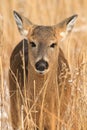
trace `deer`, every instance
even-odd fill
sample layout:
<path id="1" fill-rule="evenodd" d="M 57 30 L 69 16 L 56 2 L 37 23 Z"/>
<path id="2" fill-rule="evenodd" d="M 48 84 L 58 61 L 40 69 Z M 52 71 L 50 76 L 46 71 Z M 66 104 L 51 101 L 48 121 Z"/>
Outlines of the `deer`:
<path id="1" fill-rule="evenodd" d="M 60 45 L 64 39 L 68 36 L 72 30 L 77 18 L 77 14 L 73 15 L 72 16 L 67 18 L 61 22 L 55 25 L 48 26 L 42 25 L 38 25 L 34 24 L 28 19 L 21 14 L 15 11 L 13 11 L 14 16 L 18 29 L 20 33 L 23 37 L 23 40 L 18 43 L 12 52 L 10 59 L 9 80 L 10 103 L 11 118 L 13 130 L 63 130 L 67 129 L 67 123 L 68 117 L 65 116 L 69 102 L 71 98 L 71 86 L 70 82 L 69 82 L 71 78 L 70 69 L 68 62 L 68 61 L 65 57 L 64 53 L 60 46 Z"/>

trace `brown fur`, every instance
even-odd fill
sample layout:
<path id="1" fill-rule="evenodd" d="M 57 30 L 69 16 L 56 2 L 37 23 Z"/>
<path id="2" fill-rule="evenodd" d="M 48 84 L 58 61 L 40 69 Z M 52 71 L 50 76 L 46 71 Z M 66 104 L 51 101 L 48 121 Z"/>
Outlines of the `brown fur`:
<path id="1" fill-rule="evenodd" d="M 22 92 L 24 88 L 23 86 L 24 82 L 23 82 L 24 80 L 23 75 L 24 77 L 23 71 L 23 67 L 22 69 L 23 64 L 22 59 L 20 52 L 22 52 L 23 46 L 23 41 L 21 41 L 17 46 L 13 52 L 11 57 L 11 61 L 10 68 L 11 66 L 10 77 L 10 94 L 12 95 L 11 98 L 11 107 L 12 121 L 14 125 L 12 126 L 15 128 L 20 126 L 19 122 L 20 120 L 19 110 L 21 110 L 21 105 L 22 103 L 23 105 L 22 99 L 21 100 L 21 104 L 17 105 L 19 104 L 17 104 L 19 101 L 18 97 L 20 97 L 21 98 L 23 97 L 19 96 L 20 94 L 20 90 L 19 92 L 18 87 L 16 83 L 14 75 L 11 73 L 13 72 L 17 78 L 19 85 L 21 89 Z M 34 90 L 34 81 L 35 79 L 36 89 L 36 97 L 37 97 L 47 78 L 49 78 L 47 74 L 47 76 L 41 76 L 34 71 L 32 67 L 31 68 L 29 63 L 29 75 L 28 72 L 28 44 L 26 40 L 24 40 L 25 56 L 25 62 L 26 78 L 28 73 L 29 77 L 29 80 L 28 78 L 29 85 L 26 89 L 28 95 L 26 96 L 29 96 L 30 91 L 31 93 L 31 99 L 32 100 L 31 104 L 33 105 L 34 101 L 33 102 L 34 94 L 33 96 Z M 55 93 L 57 88 L 56 87 L 57 84 L 55 82 L 56 79 L 51 76 L 47 84 L 49 84 L 47 89 L 47 96 L 45 100 L 46 100 L 47 106 L 45 109 L 47 111 L 46 116 L 48 112 L 48 114 L 49 118 L 53 114 L 57 121 L 57 114 L 53 113 L 50 112 L 55 111 L 57 111 L 56 108 L 57 107 L 56 98 L 57 98 Z M 68 68 L 68 72 L 69 72 L 69 69 L 67 61 L 64 57 L 62 50 L 60 49 L 59 53 L 59 57 L 58 61 L 60 61 L 57 63 L 60 63 L 58 69 L 58 77 L 59 77 L 60 74 L 63 68 L 62 69 L 62 64 L 65 63 L 66 65 L 65 72 Z M 39 97 L 39 99 L 37 103 L 38 104 L 38 108 L 40 111 L 41 103 L 43 98 Z M 53 106 L 55 102 L 56 104 L 56 106 L 54 106 L 53 107 L 55 107 L 54 110 L 49 110 L 53 108 L 52 107 L 52 104 Z M 64 90 L 67 91 L 70 95 L 70 90 Z M 65 98 L 63 102 L 65 105 L 66 101 Z M 68 96 L 67 94 L 63 97 L 66 98 L 67 98 L 66 95 Z M 48 122 L 49 122 L 49 119 L 45 120 Z M 58 78 L 59 83 L 60 83 L 60 79 Z M 69 73 L 68 73 L 69 75 L 68 75 L 70 79 L 70 75 Z M 17 95 L 17 89 L 18 91 L 18 96 Z M 54 70 L 53 72 L 52 70 L 52 76 L 53 74 Z M 60 87 L 59 91 L 61 91 L 61 89 Z M 61 113 L 63 114 L 63 110 Z M 59 93 L 60 94 L 62 92 L 59 92 Z M 56 74 L 55 72 L 54 76 Z M 53 78 L 53 82 L 52 79 L 52 77 Z M 26 98 L 30 98 L 30 97 L 28 97 Z M 20 75 L 20 80 L 19 78 Z M 53 84 L 54 81 L 54 86 Z M 50 85 L 51 83 L 51 87 Z M 60 86 L 61 88 L 61 84 Z M 52 100 L 51 98 L 52 96 Z M 62 78 L 61 79 L 62 81 Z"/>
<path id="2" fill-rule="evenodd" d="M 27 34 L 28 40 L 22 40 L 15 48 L 11 56 L 10 62 L 9 81 L 10 85 L 11 105 L 11 113 L 13 129 L 16 130 L 16 129 L 20 129 L 22 125 L 21 122 L 22 117 L 21 116 L 21 109 L 23 105 L 24 121 L 24 130 L 30 130 L 30 127 L 29 122 L 31 119 L 35 123 L 37 128 L 41 130 L 57 130 L 58 127 L 60 129 L 58 130 L 62 130 L 62 127 L 67 128 L 68 115 L 67 117 L 65 116 L 67 111 L 69 100 L 70 102 L 71 96 L 71 87 L 69 83 L 70 77 L 71 79 L 70 72 L 70 71 L 68 63 L 63 53 L 58 44 L 59 41 L 60 43 L 61 38 L 58 33 L 57 28 L 55 31 L 55 25 L 54 27 L 46 26 L 34 26 L 30 28 L 28 28 L 29 33 Z M 46 71 L 47 72 L 42 74 L 38 73 L 35 69 L 35 65 L 38 60 L 41 60 L 39 59 L 43 59 L 47 61 L 49 66 L 47 67 L 50 68 Z M 51 43 L 57 43 L 57 46 L 54 48 L 50 48 Z M 35 49 L 31 47 L 31 42 L 34 42 L 36 45 Z M 64 29 L 65 31 L 65 27 L 64 25 Z M 59 31 L 60 33 L 60 28 Z"/>

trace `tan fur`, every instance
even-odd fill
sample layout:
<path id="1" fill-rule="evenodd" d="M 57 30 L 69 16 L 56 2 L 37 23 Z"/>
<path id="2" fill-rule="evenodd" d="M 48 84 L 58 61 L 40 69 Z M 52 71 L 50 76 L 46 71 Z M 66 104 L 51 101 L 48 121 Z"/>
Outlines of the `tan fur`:
<path id="1" fill-rule="evenodd" d="M 65 24 L 67 27 L 67 25 L 69 21 L 70 20 L 76 16 L 72 16 L 72 17 L 62 23 L 60 23 L 64 25 L 64 30 L 62 25 L 62 29 L 60 25 L 61 24 L 54 26 L 42 26 L 30 25 L 33 24 L 29 22 L 28 32 L 27 35 L 28 41 L 26 40 L 21 41 L 16 47 L 13 52 L 11 56 L 10 62 L 10 66 L 9 79 L 10 83 L 11 105 L 11 113 L 13 129 L 15 130 L 19 129 L 22 130 L 22 115 L 23 113 L 24 125 L 24 130 L 31 130 L 30 126 L 31 126 L 29 123 L 31 119 L 34 124 L 34 128 L 36 124 L 36 127 L 40 130 L 58 130 L 56 129 L 62 130 L 63 127 L 67 129 L 67 126 L 68 116 L 66 116 L 67 108 L 71 98 L 71 86 L 69 82 L 69 81 L 71 77 L 68 63 L 62 51 L 59 46 L 60 41 L 61 43 L 62 37 L 59 32 L 65 32 Z M 47 69 L 41 74 L 36 70 L 35 65 L 41 59 L 47 61 L 48 65 L 48 69 Z M 36 47 L 31 47 L 31 42 L 35 43 Z M 20 33 L 24 34 L 24 28 L 21 28 L 18 30 L 22 29 Z M 51 47 L 52 43 L 56 43 L 56 47 Z M 22 107 L 24 108 L 22 114 L 21 111 Z"/>

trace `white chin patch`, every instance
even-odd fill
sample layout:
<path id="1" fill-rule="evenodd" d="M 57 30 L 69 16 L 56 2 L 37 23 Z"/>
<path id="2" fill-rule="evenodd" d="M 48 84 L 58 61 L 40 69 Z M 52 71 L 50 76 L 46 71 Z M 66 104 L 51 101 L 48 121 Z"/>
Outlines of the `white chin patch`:
<path id="1" fill-rule="evenodd" d="M 45 74 L 45 71 L 40 71 L 36 70 L 37 73 L 41 74 Z"/>
<path id="2" fill-rule="evenodd" d="M 40 74 L 41 75 L 45 75 L 48 71 L 49 70 L 41 71 L 35 69 L 36 73 Z"/>

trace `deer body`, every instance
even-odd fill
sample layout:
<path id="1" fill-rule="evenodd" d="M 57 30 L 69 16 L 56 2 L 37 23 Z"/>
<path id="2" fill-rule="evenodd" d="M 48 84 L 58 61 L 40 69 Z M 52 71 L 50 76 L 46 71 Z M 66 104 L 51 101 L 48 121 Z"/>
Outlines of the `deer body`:
<path id="1" fill-rule="evenodd" d="M 24 17 L 19 16 L 19 14 L 15 12 L 14 13 L 18 27 L 19 30 L 21 34 L 26 36 L 29 40 L 24 40 L 19 43 L 14 50 L 11 56 L 10 63 L 10 68 L 9 79 L 10 83 L 11 103 L 11 113 L 13 128 L 14 130 L 19 129 L 17 130 L 22 130 L 23 128 L 24 127 L 24 130 L 28 130 L 33 129 L 29 123 L 32 118 L 32 123 L 34 127 L 40 130 L 58 130 L 56 129 L 62 130 L 62 126 L 66 127 L 67 121 L 64 117 L 67 109 L 67 106 L 71 96 L 71 88 L 69 82 L 70 76 L 68 63 L 63 53 L 58 44 L 58 40 L 61 41 L 62 37 L 66 37 L 64 36 L 70 31 L 77 16 L 75 15 L 64 21 L 61 24 L 57 25 L 59 27 L 43 26 L 38 26 L 34 25 Z M 22 107 L 23 105 L 23 113 L 21 113 Z M 22 121 L 24 121 L 24 126 L 22 124 Z M 65 26 L 69 26 L 68 28 Z M 68 30 L 67 32 L 65 31 Z"/>

